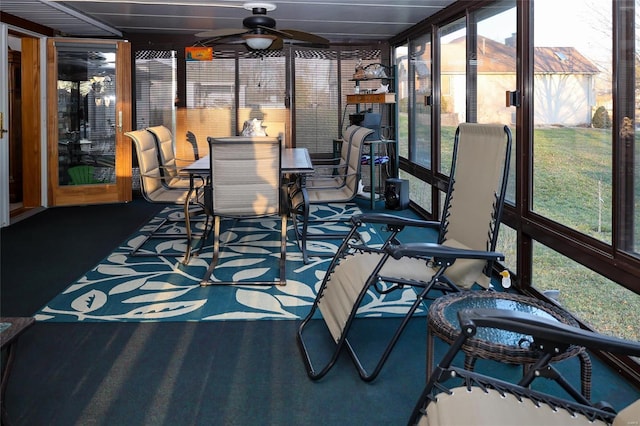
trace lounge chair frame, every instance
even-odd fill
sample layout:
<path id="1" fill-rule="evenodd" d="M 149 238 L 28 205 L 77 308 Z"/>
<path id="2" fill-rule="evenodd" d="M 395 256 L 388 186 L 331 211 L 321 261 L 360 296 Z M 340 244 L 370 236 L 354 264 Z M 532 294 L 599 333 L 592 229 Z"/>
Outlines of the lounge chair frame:
<path id="1" fill-rule="evenodd" d="M 297 339 L 309 377 L 316 380 L 324 376 L 333 366 L 342 350 L 346 348 L 363 380 L 372 381 L 377 377 L 395 345 L 412 317 L 432 290 L 446 291 L 460 291 L 476 282 L 488 288 L 493 268 L 493 262 L 504 259 L 504 255 L 495 251 L 506 189 L 511 149 L 511 134 L 508 126 L 474 124 L 466 123 L 460 125 L 455 136 L 451 176 L 441 221 L 424 221 L 373 213 L 359 215 L 352 218 L 353 227 L 342 243 L 330 264 L 310 312 L 299 327 Z M 460 214 L 453 211 L 455 190 L 468 195 L 468 190 L 459 189 L 456 182 L 459 151 L 461 140 L 461 128 L 464 135 L 474 135 L 477 131 L 482 137 L 489 136 L 495 152 L 496 172 L 492 195 L 494 199 L 488 217 L 485 230 L 483 247 L 468 247 L 447 238 L 458 233 L 449 226 L 454 214 L 459 222 Z M 389 293 L 407 286 L 415 288 L 417 296 L 405 315 L 373 369 L 366 369 L 348 339 L 349 332 L 356 317 L 357 311 L 368 291 L 376 291 L 380 294 Z M 328 362 L 322 367 L 314 366 L 303 333 L 319 308 L 335 344 L 334 350 Z M 358 229 L 366 224 L 382 225 L 390 234 L 384 244 L 378 249 L 355 244 Z M 399 243 L 397 235 L 407 227 L 437 228 L 439 235 L 438 243 Z M 393 260 L 408 259 L 411 263 L 408 267 Z M 468 145 L 472 140 L 465 138 L 464 143 Z M 383 287 L 380 282 L 390 284 Z M 469 150 L 464 155 L 469 158 Z M 470 179 L 467 172 L 466 180 Z M 452 267 L 457 262 L 456 269 Z"/>

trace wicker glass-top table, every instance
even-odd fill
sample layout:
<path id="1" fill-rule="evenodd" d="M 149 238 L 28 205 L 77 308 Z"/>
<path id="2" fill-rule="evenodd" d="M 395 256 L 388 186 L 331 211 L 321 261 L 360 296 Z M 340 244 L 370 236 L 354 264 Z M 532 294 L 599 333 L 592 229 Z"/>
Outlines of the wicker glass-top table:
<path id="1" fill-rule="evenodd" d="M 464 291 L 437 298 L 430 306 L 428 316 L 427 369 L 428 375 L 432 370 L 434 337 L 438 337 L 450 345 L 460 333 L 457 312 L 464 309 L 502 309 L 526 313 L 556 320 L 568 325 L 578 327 L 577 322 L 566 312 L 556 306 L 534 298 L 515 294 L 493 291 Z M 513 364 L 523 365 L 525 370 L 540 358 L 540 353 L 531 346 L 533 337 L 498 329 L 479 328 L 476 335 L 468 341 L 462 348 L 465 354 L 465 369 L 472 370 L 478 358 Z M 590 399 L 592 363 L 589 356 L 583 347 L 571 345 L 564 351 L 552 357 L 550 362 L 556 362 L 576 356 L 580 358 L 581 378 L 581 393 L 586 399 Z"/>

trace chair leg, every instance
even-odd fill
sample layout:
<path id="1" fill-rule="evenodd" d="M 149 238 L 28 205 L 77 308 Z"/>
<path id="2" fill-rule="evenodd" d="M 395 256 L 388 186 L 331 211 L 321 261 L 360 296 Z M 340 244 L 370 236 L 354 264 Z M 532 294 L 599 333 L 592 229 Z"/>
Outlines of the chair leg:
<path id="1" fill-rule="evenodd" d="M 280 248 L 279 271 L 280 275 L 277 282 L 271 281 L 212 281 L 211 277 L 216 266 L 219 260 L 220 250 L 220 238 L 221 216 L 214 216 L 213 227 L 214 231 L 213 252 L 212 259 L 200 283 L 201 286 L 220 285 L 267 285 L 271 286 L 275 284 L 282 285 L 286 285 L 286 244 L 287 222 L 287 214 L 281 215 L 281 241 Z"/>
<path id="2" fill-rule="evenodd" d="M 286 213 L 281 216 L 281 240 L 280 251 L 279 268 L 280 270 L 279 285 L 286 285 L 286 252 L 287 230 L 288 222 Z"/>
<path id="3" fill-rule="evenodd" d="M 212 285 L 213 283 L 210 279 L 214 269 L 217 264 L 219 257 L 219 248 L 220 228 L 220 224 L 221 220 L 219 216 L 215 216 L 213 225 L 214 231 L 213 254 L 212 259 L 208 268 L 203 278 L 200 283 L 201 287 L 202 286 Z"/>
<path id="4" fill-rule="evenodd" d="M 368 276 L 355 302 L 351 308 L 349 316 L 341 330 L 341 334 L 337 340 L 333 354 L 328 363 L 319 371 L 315 370 L 302 335 L 305 328 L 313 316 L 318 306 L 319 301 L 324 297 L 324 291 L 331 278 L 327 278 L 333 274 L 338 261 L 336 260 L 348 245 L 344 241 L 341 249 L 332 262 L 328 269 L 327 273 L 312 307 L 311 311 L 299 327 L 297 337 L 299 347 L 302 353 L 309 377 L 316 380 L 324 376 L 332 367 L 335 363 L 339 354 L 345 346 L 358 371 L 360 378 L 368 382 L 373 381 L 379 374 L 400 337 L 411 319 L 437 281 L 444 269 L 432 277 L 430 281 L 424 286 L 407 312 L 385 348 L 377 363 L 370 372 L 364 367 L 348 339 L 348 334 L 355 318 L 359 307 L 366 294 L 370 288 L 376 288 L 376 284 L 380 276 L 380 272 L 390 255 L 384 254 Z"/>

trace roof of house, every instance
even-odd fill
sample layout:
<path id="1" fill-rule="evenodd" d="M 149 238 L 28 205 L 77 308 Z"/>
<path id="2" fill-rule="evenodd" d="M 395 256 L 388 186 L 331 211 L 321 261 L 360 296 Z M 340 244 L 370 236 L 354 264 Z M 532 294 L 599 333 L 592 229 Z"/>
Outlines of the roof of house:
<path id="1" fill-rule="evenodd" d="M 593 74 L 601 72 L 597 66 L 583 55 L 575 47 L 536 47 L 534 53 L 535 58 L 534 73 L 562 74 L 566 73 L 577 74 Z M 516 50 L 515 46 L 480 36 L 478 40 L 477 65 L 479 73 L 488 74 L 515 73 Z M 466 37 L 461 37 L 448 44 L 443 50 L 443 58 L 441 68 L 443 73 L 464 72 L 465 67 L 464 62 Z M 428 66 L 425 62 L 421 67 Z M 426 74 L 423 69 L 420 74 Z"/>

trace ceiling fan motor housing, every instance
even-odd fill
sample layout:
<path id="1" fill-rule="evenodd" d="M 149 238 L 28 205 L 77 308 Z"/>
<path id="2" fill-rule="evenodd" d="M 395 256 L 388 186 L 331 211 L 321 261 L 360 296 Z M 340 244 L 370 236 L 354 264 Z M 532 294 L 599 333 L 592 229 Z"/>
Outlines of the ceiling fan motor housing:
<path id="1" fill-rule="evenodd" d="M 260 27 L 275 28 L 277 22 L 272 18 L 266 15 L 266 9 L 257 9 L 253 9 L 254 15 L 244 18 L 243 22 L 243 26 L 247 28 L 254 29 Z"/>

